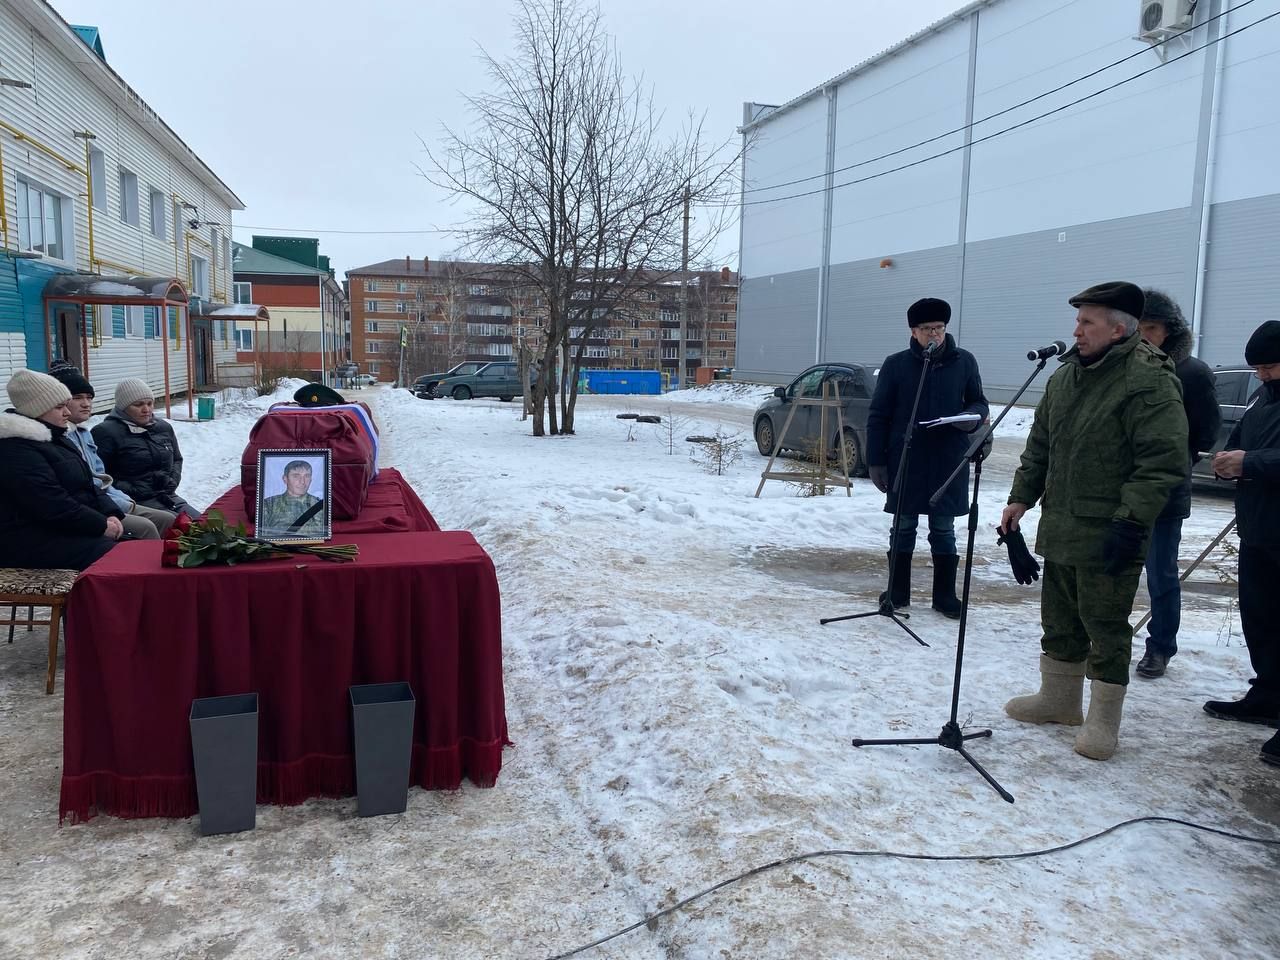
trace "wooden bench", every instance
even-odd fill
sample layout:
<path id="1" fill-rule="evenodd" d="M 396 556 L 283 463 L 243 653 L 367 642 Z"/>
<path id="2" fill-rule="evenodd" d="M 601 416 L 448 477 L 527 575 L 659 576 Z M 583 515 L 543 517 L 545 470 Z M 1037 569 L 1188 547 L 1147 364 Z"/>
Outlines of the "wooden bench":
<path id="1" fill-rule="evenodd" d="M 63 607 L 78 574 L 76 570 L 52 569 L 0 568 L 0 606 L 9 605 L 9 620 L 0 621 L 0 626 L 9 625 L 9 643 L 13 643 L 13 627 L 26 626 L 29 633 L 33 626 L 49 625 L 48 665 L 46 683 L 46 695 L 52 694 L 54 689 L 59 638 Z M 34 619 L 34 611 L 36 607 L 49 608 L 49 619 Z M 27 618 L 18 620 L 18 608 L 27 606 Z"/>

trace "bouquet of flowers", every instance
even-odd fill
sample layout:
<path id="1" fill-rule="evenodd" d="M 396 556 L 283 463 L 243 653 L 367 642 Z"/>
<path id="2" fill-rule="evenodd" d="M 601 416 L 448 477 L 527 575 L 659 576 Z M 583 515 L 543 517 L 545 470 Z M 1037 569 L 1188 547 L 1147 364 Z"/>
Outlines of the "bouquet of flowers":
<path id="1" fill-rule="evenodd" d="M 248 535 L 243 524 L 230 525 L 219 510 L 210 510 L 205 518 L 195 522 L 181 512 L 165 537 L 161 561 L 164 566 L 187 568 L 208 564 L 234 565 L 242 562 L 284 557 L 293 554 L 307 554 L 335 562 L 351 562 L 358 556 L 358 547 L 354 544 L 330 545 L 277 544 Z"/>

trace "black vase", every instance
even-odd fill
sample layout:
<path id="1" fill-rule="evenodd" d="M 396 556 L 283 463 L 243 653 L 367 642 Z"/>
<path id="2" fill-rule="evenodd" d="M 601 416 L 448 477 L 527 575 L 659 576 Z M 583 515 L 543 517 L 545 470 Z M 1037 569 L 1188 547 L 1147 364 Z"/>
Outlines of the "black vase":
<path id="1" fill-rule="evenodd" d="M 258 699 L 256 693 L 193 700 L 190 713 L 190 725 L 199 807 L 201 834 L 206 836 L 253 829 L 256 824 L 256 804 Z"/>
<path id="2" fill-rule="evenodd" d="M 415 708 L 416 704 L 413 692 L 407 682 L 351 686 L 350 693 L 353 714 L 358 812 L 361 817 L 405 812 L 407 804 Z"/>

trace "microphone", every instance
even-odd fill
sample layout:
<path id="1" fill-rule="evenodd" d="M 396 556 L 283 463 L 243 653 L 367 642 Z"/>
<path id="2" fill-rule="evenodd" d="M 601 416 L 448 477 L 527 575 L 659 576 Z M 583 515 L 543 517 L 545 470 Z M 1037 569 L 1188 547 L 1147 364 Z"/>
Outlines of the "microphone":
<path id="1" fill-rule="evenodd" d="M 930 357 L 938 351 L 941 347 L 941 342 L 934 341 L 929 343 L 924 349 L 925 356 Z"/>
<path id="2" fill-rule="evenodd" d="M 1055 341 L 1054 343 L 1036 350 L 1029 351 L 1026 358 L 1031 361 L 1037 361 L 1065 353 L 1067 348 L 1064 342 L 1060 341 Z"/>

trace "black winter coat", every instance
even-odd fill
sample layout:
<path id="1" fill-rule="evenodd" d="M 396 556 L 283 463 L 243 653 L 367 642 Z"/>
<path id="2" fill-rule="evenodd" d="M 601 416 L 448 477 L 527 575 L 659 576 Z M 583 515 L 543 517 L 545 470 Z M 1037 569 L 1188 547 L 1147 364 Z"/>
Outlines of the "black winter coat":
<path id="1" fill-rule="evenodd" d="M 1190 355 L 1192 341 L 1191 332 L 1184 325 L 1171 331 L 1160 349 L 1174 362 L 1176 375 L 1181 383 L 1183 402 L 1188 424 L 1188 460 L 1185 478 L 1173 491 L 1158 520 L 1189 517 L 1191 510 L 1191 468 L 1200 458 L 1198 453 L 1210 451 L 1216 442 L 1221 424 L 1221 413 L 1212 372 L 1204 362 Z"/>
<path id="2" fill-rule="evenodd" d="M 115 540 L 105 537 L 107 517 L 124 517 L 119 507 L 96 486 L 92 473 L 77 449 L 65 437 L 65 430 L 10 411 L 0 415 L 0 549 L 0 566 L 83 569 L 114 546 Z"/>
<path id="3" fill-rule="evenodd" d="M 887 466 L 890 490 L 883 510 L 893 514 L 896 506 L 893 487 L 923 362 L 923 349 L 912 339 L 908 349 L 889 356 L 881 366 L 869 412 L 867 431 L 867 461 L 870 466 Z M 956 517 L 968 512 L 968 466 L 958 475 L 934 508 L 927 501 L 961 461 L 971 439 L 968 431 L 945 425 L 932 428 L 916 428 L 902 491 L 904 515 L 933 514 Z M 982 387 L 977 361 L 971 353 L 957 347 L 952 336 L 947 334 L 940 354 L 932 363 L 921 397 L 916 422 L 964 413 L 976 413 L 984 420 L 990 411 Z"/>
<path id="4" fill-rule="evenodd" d="M 107 473 L 111 475 L 115 486 L 142 505 L 168 510 L 180 509 L 186 502 L 175 496 L 182 474 L 183 459 L 172 425 L 157 417 L 148 427 L 141 428 L 128 419 L 113 413 L 91 430 Z"/>
<path id="5" fill-rule="evenodd" d="M 1238 530 L 1242 545 L 1280 548 L 1280 380 L 1265 383 L 1262 392 L 1234 429 L 1224 449 L 1246 451 L 1242 475 L 1237 482 L 1236 511 Z"/>

